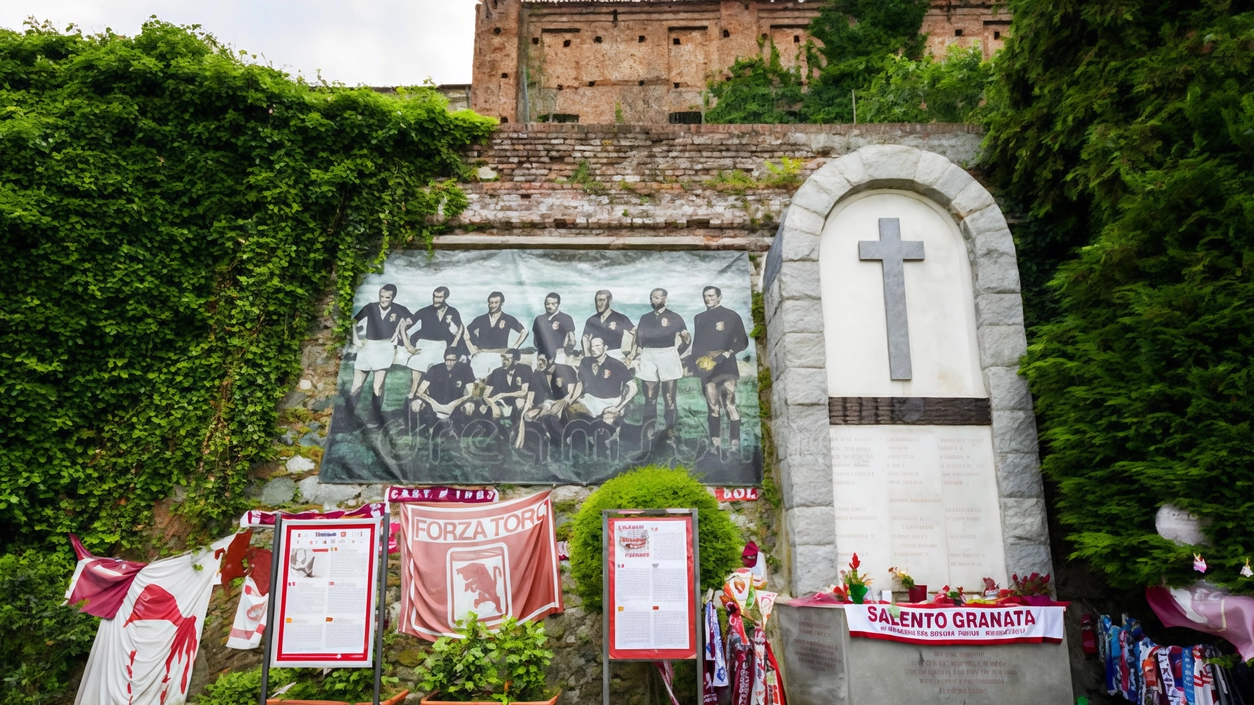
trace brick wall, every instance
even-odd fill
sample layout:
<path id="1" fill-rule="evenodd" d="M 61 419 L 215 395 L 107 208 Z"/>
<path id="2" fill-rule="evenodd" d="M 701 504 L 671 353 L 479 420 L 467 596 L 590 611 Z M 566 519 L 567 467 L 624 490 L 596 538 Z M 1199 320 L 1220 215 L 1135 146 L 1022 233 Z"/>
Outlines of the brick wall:
<path id="1" fill-rule="evenodd" d="M 701 0 L 624 2 L 611 0 L 485 0 L 477 5 L 472 108 L 512 123 L 562 117 L 595 124 L 618 123 L 667 124 L 672 113 L 703 112 L 706 81 L 726 70 L 737 58 L 758 55 L 758 39 L 770 39 L 780 51 L 783 64 L 790 66 L 801 60 L 800 50 L 810 38 L 806 28 L 818 13 L 822 2 L 790 0 Z M 969 45 L 980 40 L 987 56 L 1001 46 L 1010 15 L 992 0 L 934 0 L 923 26 L 931 53 L 942 55 L 949 44 Z"/>
<path id="2" fill-rule="evenodd" d="M 967 125 L 655 125 L 502 124 L 487 144 L 468 150 L 467 157 L 486 181 L 465 185 L 470 207 L 457 219 L 455 231 L 437 238 L 438 247 L 576 247 L 711 248 L 766 250 L 795 187 L 829 160 L 871 144 L 902 144 L 936 152 L 959 164 L 974 163 L 982 136 L 978 127 Z M 794 183 L 769 185 L 768 162 L 778 165 L 785 156 L 799 165 Z M 737 169 L 749 176 L 750 183 L 726 178 Z M 583 178 L 572 181 L 584 163 Z"/>

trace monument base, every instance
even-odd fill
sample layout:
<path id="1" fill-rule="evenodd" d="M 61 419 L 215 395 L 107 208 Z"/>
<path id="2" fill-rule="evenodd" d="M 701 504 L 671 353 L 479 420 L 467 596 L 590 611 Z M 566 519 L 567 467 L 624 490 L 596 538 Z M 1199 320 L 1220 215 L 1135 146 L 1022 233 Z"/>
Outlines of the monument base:
<path id="1" fill-rule="evenodd" d="M 781 630 L 780 657 L 789 705 L 877 705 L 885 703 L 989 705 L 1029 701 L 1036 705 L 1070 705 L 1074 702 L 1066 642 L 977 646 L 959 645 L 921 645 L 850 636 L 844 609 L 838 606 L 797 606 L 779 603 L 772 617 Z"/>

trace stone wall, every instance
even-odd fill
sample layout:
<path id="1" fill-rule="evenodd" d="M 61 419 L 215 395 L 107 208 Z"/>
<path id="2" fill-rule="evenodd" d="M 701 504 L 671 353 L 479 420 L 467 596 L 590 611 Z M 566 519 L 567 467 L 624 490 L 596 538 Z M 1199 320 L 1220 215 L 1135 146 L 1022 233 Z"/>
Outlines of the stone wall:
<path id="1" fill-rule="evenodd" d="M 934 152 L 960 164 L 974 163 L 983 135 L 972 125 L 632 125 L 513 124 L 501 126 L 488 143 L 466 153 L 485 181 L 466 185 L 470 206 L 455 223 L 453 232 L 436 238 L 438 247 L 498 247 L 505 243 L 529 247 L 587 247 L 714 248 L 760 251 L 766 249 L 794 189 L 828 161 L 871 144 L 901 144 Z"/>
<path id="2" fill-rule="evenodd" d="M 703 113 L 706 82 L 723 74 L 737 58 L 759 55 L 759 40 L 773 41 L 786 67 L 804 62 L 803 47 L 811 38 L 806 27 L 818 14 L 822 3 L 791 0 L 714 1 L 710 0 L 646 1 L 486 0 L 477 7 L 473 82 L 475 87 L 472 105 L 477 112 L 498 117 L 504 122 L 568 120 L 584 123 L 668 123 L 679 113 Z M 1010 15 L 988 0 L 934 0 L 922 27 L 932 54 L 943 55 L 947 45 L 981 43 L 986 57 L 1002 46 Z"/>
<path id="3" fill-rule="evenodd" d="M 465 155 L 484 181 L 464 185 L 471 204 L 450 233 L 437 237 L 436 247 L 726 248 L 765 252 L 801 181 L 829 162 L 868 144 L 908 145 L 940 154 L 958 165 L 974 163 L 982 136 L 977 127 L 957 125 L 785 126 L 619 125 L 554 125 L 504 125 L 488 142 Z M 303 346 L 300 375 L 281 405 L 281 426 L 276 432 L 277 459 L 255 468 L 249 495 L 257 506 L 273 509 L 352 507 L 382 499 L 384 485 L 322 484 L 318 474 L 341 358 L 342 342 L 333 338 L 334 319 L 323 316 Z M 590 702 L 600 697 L 601 615 L 584 611 L 564 566 L 566 613 L 545 620 L 556 657 L 550 670 L 551 684 L 564 690 L 563 703 Z M 766 500 L 722 504 L 746 539 L 754 539 L 770 558 L 773 589 L 789 591 L 795 571 L 808 581 L 828 566 L 821 555 L 790 555 L 782 538 L 788 534 L 781 508 Z M 236 605 L 216 591 L 204 633 L 193 693 L 225 671 L 252 668 L 260 663 L 260 649 L 244 652 L 223 648 Z M 645 664 L 615 664 L 613 686 L 615 705 L 661 702 L 652 669 Z M 416 693 L 415 669 L 426 655 L 427 642 L 393 633 L 386 642 L 388 671 Z M 558 486 L 553 492 L 560 539 L 567 523 L 595 487 Z M 793 427 L 765 423 L 766 482 L 778 482 L 771 428 L 780 433 L 785 455 L 792 453 Z M 791 398 L 793 381 L 785 379 L 763 387 L 762 412 Z M 784 502 L 795 503 L 798 491 L 831 497 L 830 481 L 822 487 L 783 486 Z M 779 166 L 783 157 L 796 160 L 795 174 L 774 183 L 767 161 Z M 388 580 L 388 600 L 396 616 L 400 579 L 395 556 Z M 759 291 L 765 256 L 751 255 L 754 289 Z M 759 339 L 758 360 L 781 359 L 777 345 L 769 351 Z M 535 489 L 503 487 L 503 499 L 531 493 Z M 269 532 L 260 531 L 254 541 L 259 545 L 269 542 Z M 576 178 L 582 161 L 587 178 Z"/>

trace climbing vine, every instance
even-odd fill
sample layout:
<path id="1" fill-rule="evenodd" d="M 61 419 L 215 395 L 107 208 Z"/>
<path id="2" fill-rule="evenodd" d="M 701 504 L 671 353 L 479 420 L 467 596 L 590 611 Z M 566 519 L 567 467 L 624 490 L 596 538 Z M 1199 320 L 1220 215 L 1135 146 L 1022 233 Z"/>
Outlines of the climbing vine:
<path id="1" fill-rule="evenodd" d="M 64 545 L 65 532 L 78 531 L 90 549 L 107 553 L 130 548 L 142 552 L 154 505 L 182 486 L 187 496 L 178 509 L 194 531 L 217 531 L 240 510 L 250 467 L 270 458 L 278 401 L 293 381 L 301 342 L 320 312 L 314 302 L 331 287 L 341 308 L 350 306 L 353 282 L 393 247 L 423 243 L 467 203 L 454 181 L 464 171 L 458 149 L 490 133 L 494 122 L 468 112 L 451 113 L 435 91 L 421 88 L 395 95 L 303 82 L 230 51 L 205 33 L 152 20 L 134 37 L 31 26 L 23 32 L 0 32 L 0 308 L 0 550 Z"/>

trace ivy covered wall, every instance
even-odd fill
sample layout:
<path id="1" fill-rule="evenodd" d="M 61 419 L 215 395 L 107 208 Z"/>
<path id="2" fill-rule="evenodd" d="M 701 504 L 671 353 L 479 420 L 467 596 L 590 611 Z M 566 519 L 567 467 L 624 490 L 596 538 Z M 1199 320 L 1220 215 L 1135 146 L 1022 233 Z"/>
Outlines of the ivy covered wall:
<path id="1" fill-rule="evenodd" d="M 464 168 L 459 149 L 489 134 L 495 122 L 468 112 L 450 113 L 434 90 L 419 89 L 396 96 L 296 81 L 191 29 L 151 21 L 133 38 L 31 27 L 22 33 L 0 30 L 0 553 L 12 589 L 0 601 L 0 630 L 19 635 L 0 647 L 6 694 L 54 701 L 71 656 L 84 651 L 81 629 L 44 605 L 70 575 L 66 532 L 78 532 L 90 550 L 107 555 L 122 552 L 144 559 L 182 547 L 151 527 L 155 502 L 185 491 L 177 521 L 191 541 L 225 531 L 243 506 L 248 469 L 271 456 L 278 401 L 293 383 L 301 344 L 319 311 L 314 301 L 332 286 L 347 305 L 353 280 L 393 245 L 424 242 L 466 203 L 454 180 Z"/>

